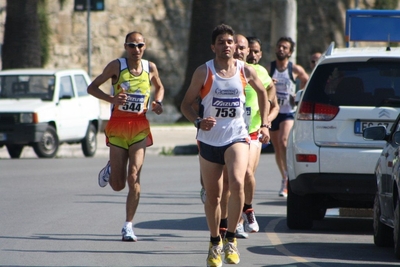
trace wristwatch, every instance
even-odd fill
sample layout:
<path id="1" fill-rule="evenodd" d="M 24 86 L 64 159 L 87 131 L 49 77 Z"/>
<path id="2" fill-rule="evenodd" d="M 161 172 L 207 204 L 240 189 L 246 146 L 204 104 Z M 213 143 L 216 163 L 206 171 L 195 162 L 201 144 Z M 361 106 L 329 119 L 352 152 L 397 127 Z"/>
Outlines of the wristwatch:
<path id="1" fill-rule="evenodd" d="M 202 118 L 198 118 L 194 121 L 194 125 L 198 130 L 200 127 L 200 123 L 202 120 Z"/>
<path id="2" fill-rule="evenodd" d="M 266 128 L 270 128 L 267 124 L 263 124 L 259 127 L 261 128 L 265 127 Z"/>

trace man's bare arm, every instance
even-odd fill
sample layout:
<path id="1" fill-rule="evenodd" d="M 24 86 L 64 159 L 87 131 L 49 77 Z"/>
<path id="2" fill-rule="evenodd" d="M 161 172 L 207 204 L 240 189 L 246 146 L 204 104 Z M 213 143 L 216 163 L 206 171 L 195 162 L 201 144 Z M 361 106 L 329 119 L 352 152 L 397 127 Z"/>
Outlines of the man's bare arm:
<path id="1" fill-rule="evenodd" d="M 159 76 L 158 70 L 156 66 L 153 62 L 150 62 L 150 69 L 151 81 L 155 89 L 154 98 L 157 101 L 162 101 L 164 97 L 164 87 Z"/>
<path id="2" fill-rule="evenodd" d="M 205 80 L 207 70 L 206 65 L 202 65 L 196 69 L 192 77 L 192 79 L 188 89 L 181 104 L 181 111 L 184 116 L 191 122 L 195 121 L 198 117 L 198 112 L 192 107 L 196 105 L 195 101 L 198 101 L 198 97 L 200 93 L 200 89 L 201 89 Z"/>
<path id="3" fill-rule="evenodd" d="M 119 63 L 115 60 L 109 63 L 104 69 L 102 73 L 94 79 L 87 89 L 87 92 L 97 98 L 108 102 L 114 104 L 119 104 L 115 97 L 102 91 L 99 87 L 103 84 L 108 80 L 118 76 L 119 72 Z"/>
<path id="4" fill-rule="evenodd" d="M 309 78 L 308 74 L 306 72 L 302 66 L 298 65 L 294 65 L 293 67 L 293 71 L 296 75 L 297 77 L 300 81 L 300 89 L 304 89 Z"/>

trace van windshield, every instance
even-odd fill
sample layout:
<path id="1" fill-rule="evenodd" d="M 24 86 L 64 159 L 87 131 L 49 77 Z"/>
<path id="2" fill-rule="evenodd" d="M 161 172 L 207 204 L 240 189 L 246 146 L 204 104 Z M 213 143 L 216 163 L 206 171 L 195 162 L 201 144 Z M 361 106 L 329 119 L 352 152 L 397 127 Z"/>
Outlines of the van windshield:
<path id="1" fill-rule="evenodd" d="M 325 64 L 319 65 L 313 74 L 303 98 L 311 101 L 340 106 L 378 106 L 387 105 L 400 107 L 400 65 L 395 62 L 373 61 L 367 62 L 350 62 Z"/>
<path id="2" fill-rule="evenodd" d="M 4 99 L 37 98 L 43 100 L 52 100 L 54 93 L 55 77 L 52 75 L 12 75 L 8 76 L 0 76 L 0 99 Z"/>

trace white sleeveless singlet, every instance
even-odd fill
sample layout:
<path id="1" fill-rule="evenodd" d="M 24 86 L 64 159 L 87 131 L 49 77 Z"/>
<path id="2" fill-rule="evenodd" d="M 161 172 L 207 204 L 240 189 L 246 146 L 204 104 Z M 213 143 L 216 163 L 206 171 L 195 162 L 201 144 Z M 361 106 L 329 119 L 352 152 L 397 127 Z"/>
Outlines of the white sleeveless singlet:
<path id="1" fill-rule="evenodd" d="M 277 97 L 280 108 L 279 113 L 291 113 L 295 111 L 293 106 L 291 105 L 290 100 L 291 96 L 293 96 L 295 92 L 295 85 L 291 80 L 289 75 L 288 68 L 286 68 L 283 72 L 279 72 L 276 68 L 272 77 L 272 78 L 277 80 L 277 83 L 275 84 Z"/>
<path id="2" fill-rule="evenodd" d="M 214 60 L 206 61 L 207 71 L 207 75 L 200 93 L 201 99 L 201 103 L 203 110 L 203 118 L 213 116 L 216 120 L 216 125 L 209 131 L 204 131 L 199 129 L 197 136 L 197 140 L 205 143 L 209 145 L 219 147 L 227 145 L 239 139 L 248 138 L 249 136 L 245 121 L 245 87 L 247 80 L 244 71 L 244 62 L 236 60 L 237 69 L 235 75 L 229 78 L 224 78 L 217 75 L 214 66 Z"/>

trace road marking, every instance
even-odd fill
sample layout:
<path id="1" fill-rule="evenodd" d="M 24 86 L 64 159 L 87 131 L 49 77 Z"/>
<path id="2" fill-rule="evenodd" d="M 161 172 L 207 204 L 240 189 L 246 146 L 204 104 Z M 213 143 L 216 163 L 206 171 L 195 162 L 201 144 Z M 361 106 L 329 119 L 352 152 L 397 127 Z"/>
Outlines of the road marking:
<path id="1" fill-rule="evenodd" d="M 266 227 L 265 229 L 267 237 L 270 240 L 271 244 L 275 246 L 276 250 L 289 257 L 295 261 L 307 265 L 307 266 L 318 267 L 319 265 L 310 262 L 304 258 L 298 256 L 286 249 L 282 242 L 278 236 L 275 232 L 275 228 L 278 223 L 284 219 L 285 218 L 278 218 L 280 219 L 275 219 L 270 221 Z"/>

